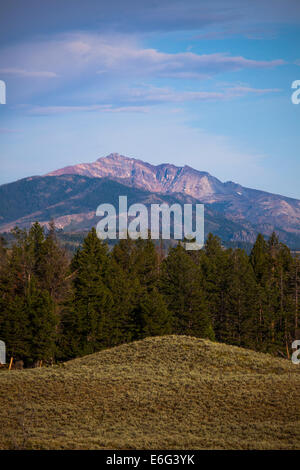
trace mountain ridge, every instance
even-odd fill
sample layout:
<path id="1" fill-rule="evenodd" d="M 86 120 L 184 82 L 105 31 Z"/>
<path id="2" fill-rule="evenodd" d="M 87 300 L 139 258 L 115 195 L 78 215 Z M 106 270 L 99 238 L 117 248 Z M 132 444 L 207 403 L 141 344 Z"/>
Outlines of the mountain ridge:
<path id="1" fill-rule="evenodd" d="M 282 241 L 296 249 L 300 249 L 300 200 L 245 187 L 231 181 L 223 182 L 206 172 L 202 172 L 187 165 L 180 167 L 167 163 L 155 165 L 114 153 L 104 157 L 97 158 L 96 162 L 79 164 L 62 168 L 41 176 L 33 176 L 0 186 L 0 231 L 8 231 L 16 225 L 26 227 L 36 220 L 47 224 L 52 217 L 58 223 L 59 227 L 67 231 L 91 228 L 97 221 L 95 214 L 97 206 L 104 202 L 117 203 L 117 196 L 128 194 L 130 203 L 139 202 L 148 205 L 152 203 L 205 203 L 206 229 L 215 233 L 226 241 L 238 241 L 253 243 L 259 231 L 268 237 L 275 230 Z"/>
<path id="2" fill-rule="evenodd" d="M 255 188 L 245 187 L 231 180 L 223 182 L 218 178 L 206 171 L 198 170 L 188 165 L 178 166 L 171 163 L 163 163 L 156 165 L 146 162 L 138 158 L 128 157 L 115 152 L 103 157 L 100 157 L 93 162 L 87 163 L 81 163 L 73 165 L 69 165 L 47 173 L 43 176 L 57 176 L 65 174 L 78 174 L 84 176 L 101 177 L 105 175 L 101 174 L 106 166 L 106 170 L 110 167 L 105 162 L 129 162 L 133 164 L 132 167 L 136 164 L 146 167 L 154 171 L 157 169 L 157 175 L 161 174 L 161 170 L 172 169 L 178 174 L 184 173 L 184 170 L 189 171 L 189 173 L 199 175 L 203 177 L 208 177 L 217 184 L 224 186 L 233 186 L 237 189 L 243 189 L 260 192 L 276 196 L 295 201 L 300 201 L 296 198 L 282 195 L 278 193 L 273 193 Z M 117 178 L 124 178 L 124 176 L 114 175 Z M 154 192 L 154 187 L 150 189 Z M 113 174 L 108 175 L 113 177 Z"/>
<path id="3" fill-rule="evenodd" d="M 60 176 L 64 174 L 78 174 L 82 176 L 97 177 L 109 176 L 114 178 L 126 180 L 137 187 L 142 187 L 152 192 L 160 192 L 164 193 L 173 192 L 182 192 L 198 198 L 201 197 L 208 200 L 207 194 L 212 194 L 211 185 L 221 193 L 224 193 L 223 186 L 227 183 L 223 183 L 218 179 L 207 172 L 197 170 L 187 165 L 182 166 L 178 166 L 168 163 L 164 163 L 157 165 L 151 164 L 138 159 L 127 157 L 118 153 L 112 153 L 107 156 L 98 158 L 95 162 L 89 163 L 83 163 L 64 167 L 46 174 L 45 176 Z M 190 178 L 193 176 L 204 178 L 202 182 L 204 191 L 200 192 L 194 191 L 201 188 L 186 188 L 186 178 Z"/>
<path id="4" fill-rule="evenodd" d="M 168 163 L 157 165 L 153 165 L 138 159 L 126 157 L 115 152 L 105 157 L 100 157 L 93 163 L 81 164 L 63 168 L 47 174 L 49 176 L 60 175 L 69 173 L 95 177 L 110 177 L 132 187 L 140 188 L 152 192 L 165 194 L 180 193 L 190 196 L 203 203 L 214 206 L 232 221 L 248 221 L 252 224 L 263 226 L 267 225 L 271 227 L 300 235 L 300 200 L 295 199 L 284 196 L 246 187 L 230 181 L 223 183 L 217 178 L 206 172 L 202 172 L 187 165 L 180 167 Z"/>

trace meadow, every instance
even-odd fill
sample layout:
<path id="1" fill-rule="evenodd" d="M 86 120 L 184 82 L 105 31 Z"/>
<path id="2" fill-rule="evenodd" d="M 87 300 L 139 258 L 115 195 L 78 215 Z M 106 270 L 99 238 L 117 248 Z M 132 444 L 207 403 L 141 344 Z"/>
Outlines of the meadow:
<path id="1" fill-rule="evenodd" d="M 0 370 L 0 449 L 300 449 L 300 367 L 287 360 L 241 348 L 187 336 L 168 335 L 160 337 L 153 337 L 108 349 L 87 356 L 49 367 L 19 370 Z"/>

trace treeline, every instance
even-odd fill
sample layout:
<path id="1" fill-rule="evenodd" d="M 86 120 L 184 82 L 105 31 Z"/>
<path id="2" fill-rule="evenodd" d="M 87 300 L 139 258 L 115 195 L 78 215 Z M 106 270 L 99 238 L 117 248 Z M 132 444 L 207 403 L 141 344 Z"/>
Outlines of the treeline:
<path id="1" fill-rule="evenodd" d="M 242 249 L 224 249 L 218 237 L 209 234 L 204 248 L 199 251 L 188 251 L 180 244 L 170 249 L 167 256 L 149 240 L 122 240 L 109 251 L 107 244 L 98 239 L 95 229 L 91 230 L 72 259 L 57 241 L 54 224 L 50 224 L 47 234 L 37 222 L 29 231 L 14 229 L 15 242 L 8 249 L 2 239 L 0 246 L 0 338 L 6 342 L 8 356 L 23 361 L 27 367 L 42 362 L 51 363 L 95 352 L 108 347 L 154 335 L 181 334 L 196 336 L 288 357 L 298 330 L 300 279 L 300 259 L 292 256 L 288 247 L 280 243 L 275 233 L 267 241 L 259 234 L 249 257 Z"/>

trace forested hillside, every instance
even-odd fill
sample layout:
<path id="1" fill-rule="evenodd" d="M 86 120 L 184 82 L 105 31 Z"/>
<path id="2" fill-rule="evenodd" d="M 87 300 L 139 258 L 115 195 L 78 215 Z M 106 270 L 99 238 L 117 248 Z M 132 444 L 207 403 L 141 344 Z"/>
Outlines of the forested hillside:
<path id="1" fill-rule="evenodd" d="M 59 244 L 53 223 L 46 235 L 40 224 L 36 223 L 28 230 L 14 230 L 15 242 L 8 248 L 1 241 L 0 258 L 0 338 L 6 342 L 8 358 L 28 366 L 65 360 L 96 352 L 103 349 L 151 336 L 171 334 L 196 336 L 290 358 L 292 340 L 296 338 L 299 324 L 300 258 L 292 256 L 288 247 L 279 242 L 274 233 L 267 241 L 259 234 L 249 257 L 242 249 L 224 249 L 217 237 L 210 234 L 203 249 L 197 252 L 189 252 L 180 244 L 169 249 L 167 256 L 149 240 L 122 240 L 109 251 L 107 245 L 98 239 L 95 229 L 91 230 L 72 259 Z"/>

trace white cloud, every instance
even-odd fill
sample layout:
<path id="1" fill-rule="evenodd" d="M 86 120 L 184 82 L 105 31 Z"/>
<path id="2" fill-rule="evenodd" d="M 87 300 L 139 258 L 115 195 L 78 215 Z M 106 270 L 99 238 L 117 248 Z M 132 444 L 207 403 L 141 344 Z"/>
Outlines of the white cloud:
<path id="1" fill-rule="evenodd" d="M 50 40 L 11 46 L 1 50 L 1 61 L 3 65 L 2 72 L 31 77 L 53 77 L 60 76 L 63 80 L 75 76 L 88 76 L 106 73 L 116 75 L 121 73 L 125 75 L 156 77 L 197 78 L 210 76 L 220 72 L 235 71 L 242 69 L 264 69 L 279 66 L 285 62 L 281 59 L 268 61 L 251 59 L 240 56 L 232 56 L 224 53 L 202 54 L 202 55 L 191 52 L 175 53 L 171 54 L 148 48 L 141 47 L 133 37 L 125 36 L 103 36 L 95 34 L 81 33 L 59 35 Z"/>
<path id="2" fill-rule="evenodd" d="M 132 102 L 161 103 L 167 102 L 172 103 L 194 101 L 224 101 L 247 95 L 248 94 L 260 95 L 279 92 L 279 89 L 258 89 L 247 86 L 237 85 L 221 89 L 219 88 L 215 91 L 180 91 L 169 88 L 152 87 L 152 86 L 129 90 L 125 94 L 125 99 Z"/>

